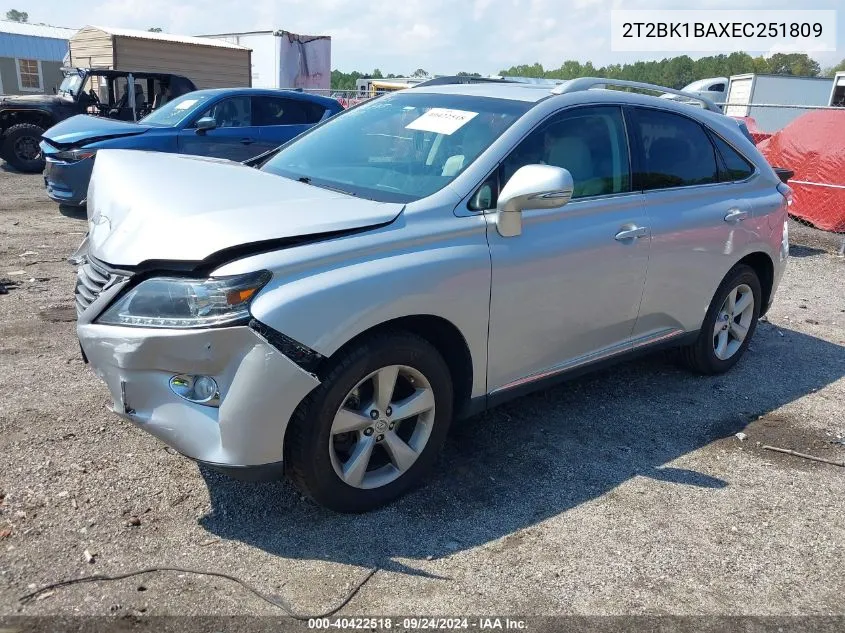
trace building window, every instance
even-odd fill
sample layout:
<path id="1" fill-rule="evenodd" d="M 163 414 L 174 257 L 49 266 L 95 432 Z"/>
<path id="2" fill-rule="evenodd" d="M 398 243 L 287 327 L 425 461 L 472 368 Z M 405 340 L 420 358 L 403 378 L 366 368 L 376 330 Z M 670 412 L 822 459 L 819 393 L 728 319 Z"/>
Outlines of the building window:
<path id="1" fill-rule="evenodd" d="M 18 83 L 21 91 L 43 91 L 43 82 L 41 62 L 37 60 L 21 59 L 16 59 L 17 72 L 18 76 Z"/>

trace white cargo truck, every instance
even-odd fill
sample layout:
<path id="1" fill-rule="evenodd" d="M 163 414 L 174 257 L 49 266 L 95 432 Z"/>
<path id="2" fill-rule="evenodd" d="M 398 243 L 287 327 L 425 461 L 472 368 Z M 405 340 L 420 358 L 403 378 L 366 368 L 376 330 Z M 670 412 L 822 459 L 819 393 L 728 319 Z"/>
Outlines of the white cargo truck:
<path id="1" fill-rule="evenodd" d="M 255 87 L 275 89 L 301 89 L 320 92 L 327 96 L 330 90 L 331 76 L 331 38 L 327 36 L 301 35 L 282 30 L 259 31 L 203 35 L 199 37 L 220 40 L 252 49 L 252 68 L 251 85 Z"/>
<path id="2" fill-rule="evenodd" d="M 751 117 L 756 120 L 758 130 L 770 133 L 778 131 L 803 114 L 812 110 L 793 106 L 829 106 L 833 78 L 804 77 L 784 75 L 743 74 L 731 76 L 726 100 L 725 115 L 736 117 Z M 771 107 L 780 105 L 792 107 Z"/>
<path id="3" fill-rule="evenodd" d="M 836 72 L 830 94 L 829 106 L 845 107 L 845 71 Z"/>

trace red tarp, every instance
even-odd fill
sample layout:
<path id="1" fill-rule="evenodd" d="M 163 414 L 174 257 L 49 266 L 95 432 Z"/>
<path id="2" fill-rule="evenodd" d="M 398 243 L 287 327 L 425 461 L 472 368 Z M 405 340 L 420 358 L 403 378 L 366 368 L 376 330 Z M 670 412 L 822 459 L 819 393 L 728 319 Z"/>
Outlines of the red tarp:
<path id="1" fill-rule="evenodd" d="M 742 121 L 745 123 L 748 130 L 754 140 L 755 144 L 759 144 L 764 140 L 770 138 L 772 134 L 758 129 L 755 118 L 750 117 L 731 117 Z"/>
<path id="2" fill-rule="evenodd" d="M 796 119 L 786 127 L 760 143 L 758 147 L 771 166 L 789 168 L 796 174 L 788 183 L 794 192 L 794 201 L 789 213 L 819 228 L 830 231 L 845 232 L 845 108 L 838 110 L 821 110 L 808 113 Z"/>

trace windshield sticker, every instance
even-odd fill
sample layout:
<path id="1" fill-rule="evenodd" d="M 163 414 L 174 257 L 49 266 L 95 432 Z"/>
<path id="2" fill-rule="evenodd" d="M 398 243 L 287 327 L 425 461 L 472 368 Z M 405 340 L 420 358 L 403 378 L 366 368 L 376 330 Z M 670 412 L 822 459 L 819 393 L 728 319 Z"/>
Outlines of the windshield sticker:
<path id="1" fill-rule="evenodd" d="M 406 126 L 406 129 L 410 129 L 449 135 L 454 133 L 479 113 L 475 112 L 443 108 L 432 108 Z"/>
<path id="2" fill-rule="evenodd" d="M 176 105 L 174 109 L 180 110 L 184 110 L 189 108 L 196 104 L 198 100 L 194 99 L 190 99 L 183 101 Z"/>

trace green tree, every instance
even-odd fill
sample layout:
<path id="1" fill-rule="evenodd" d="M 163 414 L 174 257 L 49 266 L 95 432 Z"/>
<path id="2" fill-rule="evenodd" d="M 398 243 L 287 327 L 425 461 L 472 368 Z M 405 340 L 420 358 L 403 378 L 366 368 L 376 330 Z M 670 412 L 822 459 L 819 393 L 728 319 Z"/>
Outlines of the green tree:
<path id="1" fill-rule="evenodd" d="M 162 32 L 162 28 L 158 27 L 151 27 L 153 28 L 149 28 L 148 31 L 149 32 L 161 33 Z"/>
<path id="2" fill-rule="evenodd" d="M 838 72 L 845 71 L 845 58 L 840 63 L 832 67 L 826 69 L 823 74 L 828 77 L 832 77 Z"/>
<path id="3" fill-rule="evenodd" d="M 16 9 L 12 9 L 6 12 L 6 19 L 10 21 L 22 23 L 28 22 L 28 13 L 15 10 Z"/>
<path id="4" fill-rule="evenodd" d="M 428 72 L 421 68 L 419 68 L 413 72 L 412 77 L 420 78 L 421 77 L 426 77 L 428 76 Z"/>
<path id="5" fill-rule="evenodd" d="M 768 58 L 769 72 L 773 74 L 780 74 L 802 76 L 818 76 L 820 72 L 820 65 L 806 54 L 802 53 L 793 53 L 787 54 L 781 53 L 777 53 Z"/>
<path id="6" fill-rule="evenodd" d="M 597 68 L 590 62 L 583 63 L 573 60 L 564 61 L 559 68 L 545 70 L 540 63 L 516 65 L 499 73 L 504 76 L 542 77 L 552 79 L 570 79 L 582 76 L 594 76 L 651 83 L 676 88 L 681 88 L 698 79 L 709 77 L 729 76 L 746 73 L 765 73 L 804 76 L 817 76 L 820 72 L 819 63 L 805 54 L 775 54 L 768 58 L 761 56 L 755 57 L 743 52 L 736 52 L 728 55 L 723 54 L 705 57 L 695 60 L 685 55 L 653 61 L 640 61 L 623 64 L 612 64 Z M 841 65 L 826 72 L 831 73 L 845 65 L 845 59 Z"/>
<path id="7" fill-rule="evenodd" d="M 338 89 L 349 90 L 354 90 L 356 87 L 356 81 L 366 75 L 357 71 L 353 71 L 343 77 L 341 84 L 337 86 Z"/>

